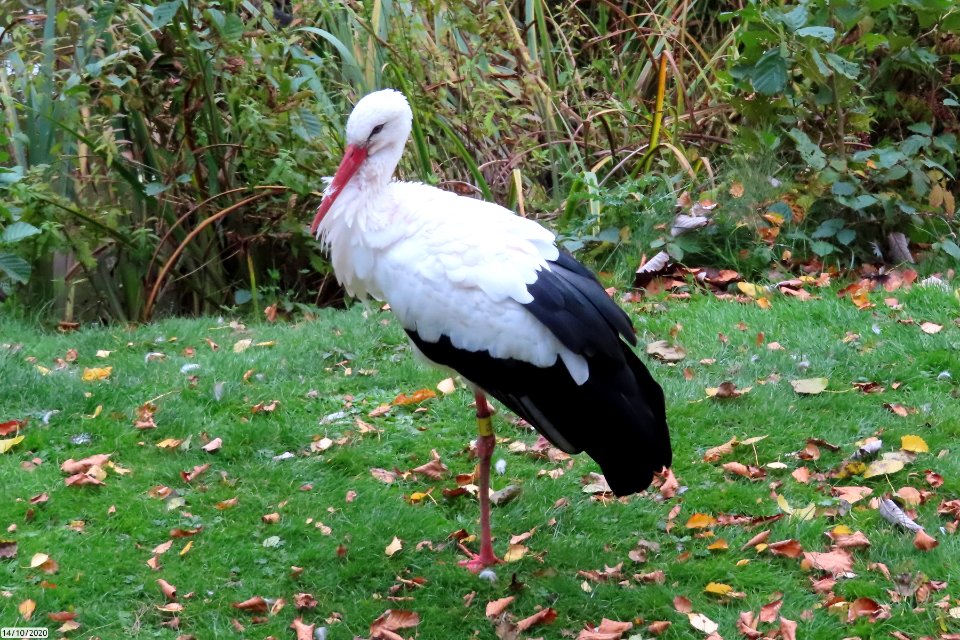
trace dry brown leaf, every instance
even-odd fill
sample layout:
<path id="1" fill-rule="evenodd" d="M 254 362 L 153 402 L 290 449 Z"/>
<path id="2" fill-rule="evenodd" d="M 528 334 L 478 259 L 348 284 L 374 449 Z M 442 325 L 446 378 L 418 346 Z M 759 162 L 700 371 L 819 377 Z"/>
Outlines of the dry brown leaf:
<path id="1" fill-rule="evenodd" d="M 646 347 L 646 353 L 651 356 L 661 361 L 671 363 L 679 362 L 685 359 L 687 354 L 684 348 L 679 345 L 675 345 L 671 346 L 667 340 L 659 340 L 649 343 Z"/>
<path id="2" fill-rule="evenodd" d="M 381 468 L 374 468 L 369 471 L 373 477 L 387 484 L 390 484 L 397 480 L 398 474 Z"/>
<path id="3" fill-rule="evenodd" d="M 536 625 L 552 623 L 556 618 L 557 614 L 555 610 L 548 607 L 537 612 L 532 615 L 517 622 L 517 629 L 522 632 Z"/>
<path id="4" fill-rule="evenodd" d="M 161 579 L 157 579 L 157 584 L 158 584 L 163 595 L 170 601 L 177 601 L 177 588 L 165 580 Z"/>
<path id="5" fill-rule="evenodd" d="M 295 631 L 296 640 L 314 640 L 314 633 L 316 625 L 314 624 L 308 624 L 303 621 L 302 618 L 298 617 L 293 620 L 289 628 Z"/>
<path id="6" fill-rule="evenodd" d="M 805 569 L 815 569 L 828 572 L 835 576 L 846 574 L 852 572 L 853 562 L 853 557 L 849 552 L 843 549 L 835 549 L 829 552 L 803 552 L 803 560 L 800 566 Z"/>
<path id="7" fill-rule="evenodd" d="M 24 621 L 29 621 L 31 618 L 36 608 L 36 604 L 35 601 L 31 599 L 28 599 L 21 602 L 18 606 L 18 610 Z"/>
<path id="8" fill-rule="evenodd" d="M 221 438 L 217 437 L 201 447 L 205 452 L 210 453 L 215 453 L 221 449 L 223 443 Z"/>
<path id="9" fill-rule="evenodd" d="M 97 454 L 80 460 L 67 459 L 61 466 L 61 470 L 65 473 L 73 475 L 74 474 L 87 473 L 92 467 L 97 466 L 103 467 L 109 460 L 112 454 Z"/>
<path id="10" fill-rule="evenodd" d="M 269 605 L 263 597 L 259 596 L 255 596 L 238 603 L 232 603 L 232 607 L 236 609 L 252 613 L 265 613 L 269 610 Z"/>
<path id="11" fill-rule="evenodd" d="M 704 462 L 714 462 L 718 460 L 723 456 L 732 453 L 735 446 L 740 442 L 735 438 L 731 438 L 730 440 L 720 445 L 711 448 L 706 451 L 703 458 Z"/>
<path id="12" fill-rule="evenodd" d="M 686 614 L 692 613 L 693 609 L 692 603 L 687 597 L 683 596 L 675 596 L 673 600 L 673 604 L 676 611 Z"/>
<path id="13" fill-rule="evenodd" d="M 393 406 L 400 406 L 412 404 L 419 404 L 425 401 L 436 397 L 436 393 L 433 390 L 424 388 L 414 392 L 409 396 L 403 393 L 398 394 L 391 403 Z"/>
<path id="14" fill-rule="evenodd" d="M 510 596 L 502 598 L 489 602 L 486 606 L 485 615 L 488 617 L 496 617 L 502 614 L 511 603 L 515 600 L 515 596 Z"/>
<path id="15" fill-rule="evenodd" d="M 772 543 L 767 548 L 772 554 L 785 557 L 794 558 L 798 558 L 803 554 L 803 550 L 799 541 L 794 539 L 789 539 Z"/>
<path id="16" fill-rule="evenodd" d="M 180 474 L 184 481 L 190 483 L 209 469 L 210 463 L 195 466 L 191 471 L 181 471 Z"/>
<path id="17" fill-rule="evenodd" d="M 402 629 L 416 627 L 420 623 L 419 615 L 415 612 L 406 610 L 388 609 L 375 620 L 370 626 L 370 633 L 372 638 L 376 638 L 381 637 L 383 631 L 390 632 Z"/>
<path id="18" fill-rule="evenodd" d="M 935 538 L 926 533 L 925 529 L 921 529 L 915 533 L 914 545 L 918 550 L 925 551 L 929 551 L 937 547 L 939 543 Z"/>
<path id="19" fill-rule="evenodd" d="M 673 623 L 669 621 L 655 621 L 648 624 L 647 630 L 652 634 L 658 636 L 664 633 Z"/>

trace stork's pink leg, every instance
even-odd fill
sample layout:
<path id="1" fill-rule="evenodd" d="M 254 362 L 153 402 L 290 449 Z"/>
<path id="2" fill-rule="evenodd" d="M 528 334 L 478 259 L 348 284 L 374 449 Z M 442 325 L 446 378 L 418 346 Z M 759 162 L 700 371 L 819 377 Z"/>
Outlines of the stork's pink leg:
<path id="1" fill-rule="evenodd" d="M 476 415 L 479 434 L 477 445 L 479 460 L 479 479 L 481 539 L 480 553 L 467 560 L 459 563 L 476 574 L 485 568 L 501 562 L 494 554 L 491 535 L 489 486 L 491 460 L 495 444 L 495 438 L 492 426 L 492 411 L 483 393 L 479 391 L 475 392 L 476 405 Z"/>

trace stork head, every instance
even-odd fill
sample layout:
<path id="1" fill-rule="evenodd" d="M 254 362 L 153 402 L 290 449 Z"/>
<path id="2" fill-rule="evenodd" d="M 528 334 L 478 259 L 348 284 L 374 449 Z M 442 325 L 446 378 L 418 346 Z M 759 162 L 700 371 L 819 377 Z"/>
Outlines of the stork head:
<path id="1" fill-rule="evenodd" d="M 412 126 L 412 112 L 404 94 L 392 89 L 386 89 L 368 94 L 357 103 L 348 120 L 346 130 L 346 147 L 344 156 L 327 190 L 311 226 L 311 234 L 316 235 L 320 223 L 342 190 L 364 166 L 374 170 L 362 173 L 384 181 L 389 180 L 401 156 Z"/>

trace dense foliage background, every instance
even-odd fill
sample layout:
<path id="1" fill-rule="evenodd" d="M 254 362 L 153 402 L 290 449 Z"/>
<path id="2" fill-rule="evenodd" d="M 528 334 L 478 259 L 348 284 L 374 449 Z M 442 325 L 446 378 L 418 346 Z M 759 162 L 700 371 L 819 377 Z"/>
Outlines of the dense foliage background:
<path id="1" fill-rule="evenodd" d="M 960 262 L 955 214 L 960 52 L 960 11 L 953 0 L 811 0 L 790 6 L 771 1 L 525 2 L 278 2 L 178 0 L 160 3 L 7 1 L 0 6 L 0 96 L 3 106 L 0 146 L 0 292 L 7 304 L 47 309 L 51 319 L 143 320 L 160 313 L 201 313 L 236 306 L 253 311 L 329 303 L 339 296 L 325 260 L 303 230 L 341 153 L 344 118 L 359 95 L 388 85 L 405 91 L 415 108 L 415 127 L 400 174 L 513 206 L 524 215 L 549 219 L 568 247 L 622 279 L 663 248 L 676 260 L 760 274 L 773 264 L 788 270 L 815 262 L 841 266 L 923 259 L 935 269 Z"/>

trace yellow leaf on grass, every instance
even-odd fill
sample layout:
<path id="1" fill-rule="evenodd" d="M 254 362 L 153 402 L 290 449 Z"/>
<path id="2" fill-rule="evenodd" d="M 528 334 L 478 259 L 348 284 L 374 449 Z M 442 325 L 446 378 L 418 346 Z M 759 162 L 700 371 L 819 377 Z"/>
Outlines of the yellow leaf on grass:
<path id="1" fill-rule="evenodd" d="M 389 545 L 385 549 L 385 553 L 388 557 L 392 557 L 395 554 L 402 549 L 402 542 L 399 538 L 395 536 Z"/>
<path id="2" fill-rule="evenodd" d="M 109 378 L 112 372 L 112 367 L 95 367 L 93 368 L 85 368 L 82 375 L 82 380 L 88 382 L 102 380 Z"/>
<path id="3" fill-rule="evenodd" d="M 251 346 L 253 342 L 251 339 L 243 339 L 236 342 L 233 346 L 233 352 L 238 353 L 243 352 Z"/>
<path id="4" fill-rule="evenodd" d="M 721 583 L 711 582 L 705 587 L 704 591 L 707 593 L 718 596 L 723 597 L 730 595 L 733 591 L 733 586 Z"/>
<path id="5" fill-rule="evenodd" d="M 5 453 L 11 449 L 16 445 L 23 441 L 25 436 L 20 435 L 13 438 L 5 439 L 0 439 L 0 454 Z"/>
<path id="6" fill-rule="evenodd" d="M 823 376 L 819 378 L 803 379 L 790 381 L 790 383 L 796 393 L 807 395 L 817 395 L 824 391 L 828 386 L 829 380 Z"/>
<path id="7" fill-rule="evenodd" d="M 906 435 L 901 438 L 901 448 L 902 450 L 916 453 L 929 452 L 929 447 L 922 437 L 915 435 Z"/>
<path id="8" fill-rule="evenodd" d="M 505 562 L 516 562 L 523 558 L 529 550 L 528 547 L 521 544 L 511 544 L 503 558 Z"/>
<path id="9" fill-rule="evenodd" d="M 758 289 L 757 285 L 747 282 L 742 281 L 737 283 L 737 286 L 740 291 L 745 294 L 752 298 L 756 298 L 758 294 Z"/>
<path id="10" fill-rule="evenodd" d="M 29 621 L 33 614 L 36 607 L 35 601 L 31 599 L 27 599 L 19 604 L 18 609 L 19 612 L 25 621 Z"/>
<path id="11" fill-rule="evenodd" d="M 864 478 L 868 478 L 898 472 L 904 468 L 904 461 L 888 458 L 884 458 L 870 463 L 864 474 Z"/>
<path id="12" fill-rule="evenodd" d="M 718 522 L 714 517 L 708 514 L 698 513 L 694 513 L 686 524 L 686 528 L 694 529 L 697 528 L 706 528 L 714 525 Z"/>

